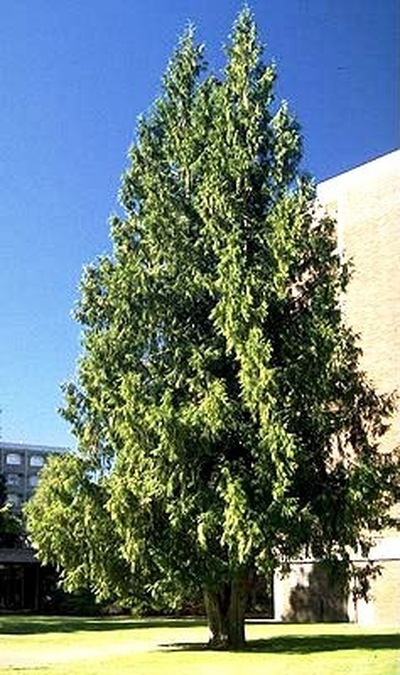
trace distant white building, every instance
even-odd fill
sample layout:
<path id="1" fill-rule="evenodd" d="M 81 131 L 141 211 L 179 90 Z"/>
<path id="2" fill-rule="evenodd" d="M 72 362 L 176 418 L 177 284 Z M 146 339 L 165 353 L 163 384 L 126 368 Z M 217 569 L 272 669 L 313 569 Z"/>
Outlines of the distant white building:
<path id="1" fill-rule="evenodd" d="M 0 611 L 42 611 L 45 605 L 45 598 L 56 589 L 56 578 L 52 569 L 41 565 L 35 558 L 33 549 L 25 543 L 12 548 L 0 548 Z M 6 485 L 8 501 L 12 504 L 14 512 L 19 513 L 23 504 L 32 496 L 39 479 L 39 474 L 49 456 L 68 452 L 67 448 L 6 442 L 0 441 L 0 473 L 4 476 Z"/>
<path id="2" fill-rule="evenodd" d="M 0 442 L 0 472 L 5 478 L 8 500 L 12 504 L 15 511 L 19 511 L 22 504 L 30 498 L 38 482 L 39 473 L 49 456 L 55 454 L 59 454 L 67 452 L 66 448 L 33 445 L 7 442 Z"/>

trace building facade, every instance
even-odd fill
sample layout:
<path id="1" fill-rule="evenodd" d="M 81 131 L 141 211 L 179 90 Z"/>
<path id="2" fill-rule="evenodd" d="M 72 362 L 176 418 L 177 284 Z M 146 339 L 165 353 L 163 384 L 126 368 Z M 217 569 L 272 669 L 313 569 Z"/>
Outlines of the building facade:
<path id="1" fill-rule="evenodd" d="M 12 504 L 13 508 L 16 512 L 20 512 L 22 504 L 30 498 L 38 482 L 39 474 L 47 459 L 50 455 L 55 454 L 65 453 L 67 449 L 55 447 L 33 445 L 5 442 L 0 442 L 0 472 L 5 478 L 8 500 Z"/>
<path id="2" fill-rule="evenodd" d="M 343 305 L 344 317 L 359 336 L 363 355 L 362 365 L 378 391 L 385 393 L 400 391 L 400 150 L 391 153 L 322 183 L 318 187 L 318 199 L 336 219 L 339 250 L 344 259 L 350 261 L 352 268 L 352 275 Z M 383 449 L 400 445 L 400 410 L 393 420 L 392 428 L 386 436 Z"/>
<path id="3" fill-rule="evenodd" d="M 359 337 L 363 355 L 361 364 L 379 393 L 400 392 L 400 149 L 393 152 L 322 183 L 318 187 L 318 199 L 325 210 L 336 219 L 338 248 L 343 259 L 351 263 L 352 274 L 347 293 L 343 300 L 343 316 Z M 381 572 L 372 583 L 369 603 L 362 601 L 352 602 L 343 589 L 338 589 L 333 593 L 323 572 L 313 560 L 294 561 L 289 575 L 283 579 L 277 574 L 274 589 L 276 618 L 292 620 L 348 620 L 371 625 L 400 625 L 400 531 L 377 534 L 375 545 L 370 554 L 370 560 L 380 567 Z M 391 427 L 382 442 L 382 452 L 400 446 L 400 410 L 396 410 Z M 400 518 L 400 507 L 394 514 Z"/>
<path id="4" fill-rule="evenodd" d="M 56 582 L 53 569 L 41 566 L 35 558 L 33 549 L 28 546 L 21 545 L 14 548 L 0 548 L 0 611 L 42 611 L 45 607 L 46 598 L 55 587 Z M 11 503 L 15 513 L 20 513 L 23 503 L 27 501 L 33 493 L 39 480 L 39 474 L 49 456 L 66 452 L 65 448 L 32 445 L 4 442 L 0 442 L 0 474 L 4 475 L 7 492 L 7 500 Z"/>

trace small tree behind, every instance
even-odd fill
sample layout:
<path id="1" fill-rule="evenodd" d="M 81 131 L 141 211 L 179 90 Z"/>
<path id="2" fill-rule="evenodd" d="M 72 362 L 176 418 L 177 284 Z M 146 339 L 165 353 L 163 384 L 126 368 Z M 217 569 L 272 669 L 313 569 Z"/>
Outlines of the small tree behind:
<path id="1" fill-rule="evenodd" d="M 20 518 L 12 512 L 11 504 L 7 500 L 7 493 L 6 482 L 3 474 L 0 473 L 0 548 L 13 548 L 22 545 L 24 537 L 22 523 Z"/>
<path id="2" fill-rule="evenodd" d="M 299 172 L 301 143 L 298 126 L 285 105 L 274 105 L 275 68 L 262 62 L 262 51 L 250 12 L 239 14 L 228 49 L 224 78 L 206 77 L 202 52 L 189 29 L 173 57 L 163 82 L 163 94 L 140 124 L 119 195 L 125 216 L 112 218 L 113 256 L 105 256 L 85 270 L 76 317 L 83 327 L 83 351 L 76 381 L 65 386 L 65 413 L 79 441 L 79 457 L 57 458 L 47 466 L 28 512 L 29 528 L 43 560 L 61 564 L 67 588 L 87 583 L 98 596 L 116 595 L 140 598 L 142 593 L 174 600 L 202 589 L 211 633 L 210 645 L 241 647 L 245 642 L 244 619 L 249 580 L 254 571 L 266 573 L 306 548 L 319 558 L 348 560 L 348 547 L 369 546 L 368 528 L 381 529 L 388 521 L 387 510 L 394 498 L 394 457 L 378 453 L 378 442 L 392 408 L 391 397 L 378 396 L 359 368 L 360 353 L 352 332 L 342 323 L 339 302 L 349 277 L 336 252 L 335 222 L 317 211 L 313 183 Z"/>

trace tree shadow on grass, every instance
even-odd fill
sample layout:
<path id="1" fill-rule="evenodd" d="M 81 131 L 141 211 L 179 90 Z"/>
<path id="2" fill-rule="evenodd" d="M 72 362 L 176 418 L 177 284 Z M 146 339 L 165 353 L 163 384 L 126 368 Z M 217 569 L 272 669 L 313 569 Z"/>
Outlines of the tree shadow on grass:
<path id="1" fill-rule="evenodd" d="M 203 620 L 186 618 L 182 619 L 162 618 L 137 619 L 124 617 L 112 618 L 95 618 L 48 616 L 0 615 L 0 635 L 25 635 L 55 633 L 92 632 L 102 632 L 128 630 L 135 630 L 147 628 L 186 628 L 205 625 Z"/>
<path id="2" fill-rule="evenodd" d="M 286 654 L 306 654 L 347 650 L 400 650 L 400 634 L 392 633 L 384 633 L 386 634 L 356 635 L 336 634 L 284 636 L 273 637 L 265 639 L 249 640 L 246 646 L 242 651 L 253 653 Z M 207 645 L 199 643 L 172 643 L 161 645 L 161 647 L 167 648 L 169 652 L 186 651 L 203 651 L 208 650 Z"/>
<path id="3" fill-rule="evenodd" d="M 267 639 L 249 641 L 248 650 L 259 652 L 306 654 L 320 652 L 329 652 L 347 650 L 369 650 L 400 649 L 400 635 L 393 633 L 385 633 L 383 634 L 357 635 L 335 634 L 329 634 L 305 636 L 284 636 Z"/>

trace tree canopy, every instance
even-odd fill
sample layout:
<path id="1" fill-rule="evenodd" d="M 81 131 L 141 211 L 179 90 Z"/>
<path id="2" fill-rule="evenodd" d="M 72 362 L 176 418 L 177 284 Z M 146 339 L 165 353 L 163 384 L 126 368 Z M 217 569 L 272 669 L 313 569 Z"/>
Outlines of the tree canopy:
<path id="1" fill-rule="evenodd" d="M 249 575 L 255 570 L 265 574 L 305 550 L 318 558 L 349 560 L 348 547 L 368 549 L 370 528 L 378 530 L 388 523 L 388 508 L 395 498 L 393 455 L 379 453 L 379 442 L 394 404 L 391 397 L 378 395 L 360 368 L 360 350 L 351 329 L 344 324 L 339 303 L 348 283 L 348 269 L 338 255 L 334 221 L 318 208 L 313 182 L 299 170 L 302 150 L 299 126 L 286 105 L 275 102 L 275 66 L 265 63 L 252 14 L 246 9 L 238 17 L 226 50 L 226 68 L 221 78 L 209 73 L 192 27 L 184 34 L 164 76 L 162 93 L 146 116 L 141 118 L 119 195 L 123 213 L 111 219 L 113 251 L 85 269 L 76 316 L 83 329 L 83 352 L 79 360 L 76 380 L 65 385 L 65 415 L 78 439 L 78 454 L 54 459 L 45 468 L 35 496 L 28 509 L 28 528 L 43 560 L 60 564 L 67 589 L 86 584 L 100 597 L 167 597 L 170 602 L 203 590 L 213 644 L 243 645 L 244 614 Z"/>

